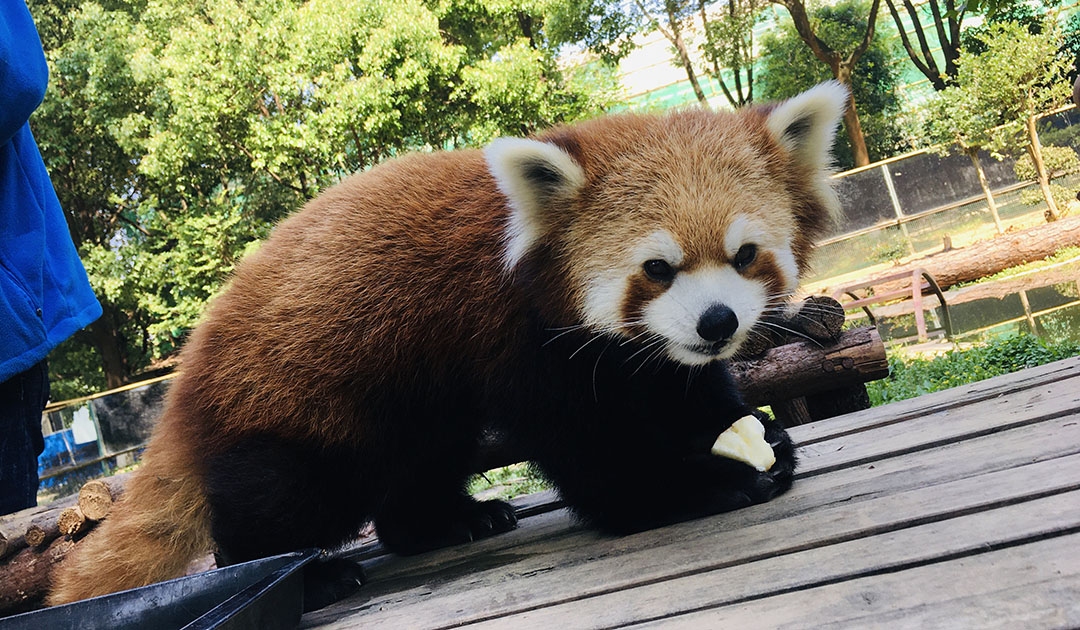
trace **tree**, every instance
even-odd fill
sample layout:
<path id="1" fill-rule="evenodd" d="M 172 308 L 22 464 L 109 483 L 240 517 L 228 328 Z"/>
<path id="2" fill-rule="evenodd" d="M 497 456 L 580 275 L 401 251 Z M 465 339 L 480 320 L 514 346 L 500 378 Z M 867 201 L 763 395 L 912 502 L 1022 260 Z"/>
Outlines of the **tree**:
<path id="1" fill-rule="evenodd" d="M 1052 193 L 1037 131 L 1036 121 L 1039 114 L 1063 103 L 1070 95 L 1070 86 L 1065 78 L 1070 60 L 1059 54 L 1062 39 L 1053 23 L 1036 33 L 1016 22 L 992 24 L 980 39 L 986 50 L 980 54 L 963 51 L 958 61 L 957 85 L 971 95 L 971 106 L 987 113 L 998 126 L 992 133 L 991 148 L 1000 151 L 1025 150 L 1032 160 L 1040 187 L 1047 205 L 1047 221 L 1057 220 L 1059 211 Z"/>
<path id="2" fill-rule="evenodd" d="M 562 70 L 554 60 L 562 39 L 546 30 L 547 17 L 559 13 L 565 25 L 569 4 L 550 1 L 461 0 L 426 4 L 418 0 L 388 3 L 377 0 L 275 0 L 241 4 L 228 0 L 163 0 L 153 3 L 31 2 L 50 64 L 51 82 L 45 101 L 31 121 L 81 255 L 106 315 L 50 357 L 59 392 L 86 393 L 84 388 L 120 385 L 152 361 L 172 354 L 244 254 L 266 236 L 275 222 L 346 175 L 407 151 L 482 144 L 496 135 L 528 133 L 559 122 L 596 114 L 611 102 L 615 85 L 609 65 Z M 89 343 L 105 376 L 101 380 L 85 377 Z"/>
<path id="3" fill-rule="evenodd" d="M 718 82 L 729 104 L 734 108 L 745 106 L 753 101 L 754 62 L 753 56 L 754 48 L 753 27 L 759 16 L 763 3 L 759 0 L 728 0 L 717 16 L 710 19 L 705 0 L 699 0 L 699 12 L 704 30 L 705 39 L 701 49 L 705 58 L 712 66 L 711 76 Z M 733 88 L 729 88 L 722 72 L 726 68 L 732 72 Z"/>
<path id="4" fill-rule="evenodd" d="M 928 79 L 935 90 L 943 90 L 951 79 L 956 76 L 956 63 L 961 47 L 961 25 L 969 4 L 962 2 L 958 8 L 954 0 L 943 0 L 944 7 L 936 0 L 929 0 L 924 7 L 917 8 L 911 0 L 902 0 L 903 6 L 913 27 L 913 31 L 918 43 L 918 52 L 913 46 L 905 25 L 896 5 L 896 0 L 885 0 L 907 54 L 914 65 Z M 925 19 L 924 11 L 927 6 L 938 39 L 939 53 L 943 58 L 944 70 L 940 68 L 935 58 L 933 46 L 928 42 L 920 15 Z"/>
<path id="5" fill-rule="evenodd" d="M 634 4 L 650 28 L 657 30 L 672 44 L 676 55 L 688 78 L 697 99 L 702 105 L 707 105 L 708 101 L 699 81 L 683 34 L 684 26 L 693 15 L 694 5 L 691 0 L 657 0 L 646 5 L 645 0 L 634 0 Z"/>
<path id="6" fill-rule="evenodd" d="M 987 115 L 987 111 L 980 107 L 977 94 L 972 93 L 969 85 L 956 85 L 939 92 L 928 107 L 928 139 L 936 144 L 930 149 L 940 154 L 947 153 L 950 147 L 955 146 L 970 158 L 975 169 L 998 234 L 1003 233 L 997 205 L 978 154 L 980 150 L 993 143 L 992 132 L 994 121 Z"/>
<path id="7" fill-rule="evenodd" d="M 895 49 L 887 29 L 878 29 L 867 49 L 853 69 L 850 85 L 861 125 L 866 131 L 866 151 L 872 160 L 882 159 L 908 148 L 899 123 L 900 105 L 897 95 L 900 79 L 896 64 L 892 63 Z M 777 100 L 791 97 L 819 82 L 832 78 L 832 71 L 821 62 L 802 41 L 793 23 L 785 20 L 777 28 L 763 37 L 755 90 L 763 100 Z M 864 34 L 867 5 L 864 0 L 846 0 L 832 5 L 825 5 L 815 9 L 812 16 L 818 36 L 835 48 L 842 49 L 855 45 Z M 848 168 L 857 165 L 849 134 L 836 136 L 834 151 L 838 164 Z"/>
<path id="8" fill-rule="evenodd" d="M 880 0 L 871 0 L 859 38 L 842 47 L 836 42 L 830 42 L 828 37 L 819 36 L 818 27 L 807 11 L 806 0 L 771 0 L 786 8 L 797 33 L 816 58 L 828 67 L 833 78 L 848 86 L 852 86 L 854 72 L 860 58 L 869 48 L 874 36 Z M 856 167 L 869 164 L 870 160 L 853 89 L 844 116 L 844 126 L 850 142 Z"/>

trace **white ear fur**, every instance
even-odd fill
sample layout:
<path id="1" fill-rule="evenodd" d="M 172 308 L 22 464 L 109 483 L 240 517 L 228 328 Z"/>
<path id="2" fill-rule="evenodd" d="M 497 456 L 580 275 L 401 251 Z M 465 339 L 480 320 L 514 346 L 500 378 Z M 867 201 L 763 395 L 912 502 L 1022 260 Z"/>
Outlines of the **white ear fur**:
<path id="1" fill-rule="evenodd" d="M 830 152 L 836 130 L 847 106 L 849 93 L 848 88 L 837 81 L 826 81 L 776 106 L 770 113 L 767 120 L 769 130 L 776 140 L 799 161 L 805 164 L 815 171 L 814 187 L 818 197 L 833 220 L 837 220 L 841 213 L 841 204 L 830 179 L 832 161 Z"/>
<path id="2" fill-rule="evenodd" d="M 494 140 L 484 150 L 485 159 L 499 189 L 509 199 L 511 211 L 507 229 L 505 258 L 506 268 L 513 268 L 543 233 L 543 215 L 553 198 L 573 193 L 584 184 L 585 177 L 583 171 L 570 155 L 555 145 L 534 140 L 504 137 Z"/>
<path id="3" fill-rule="evenodd" d="M 815 169 L 826 169 L 831 165 L 830 152 L 835 131 L 847 105 L 849 92 L 847 87 L 836 81 L 826 81 L 776 106 L 769 115 L 767 122 L 768 128 L 776 140 L 799 160 Z"/>

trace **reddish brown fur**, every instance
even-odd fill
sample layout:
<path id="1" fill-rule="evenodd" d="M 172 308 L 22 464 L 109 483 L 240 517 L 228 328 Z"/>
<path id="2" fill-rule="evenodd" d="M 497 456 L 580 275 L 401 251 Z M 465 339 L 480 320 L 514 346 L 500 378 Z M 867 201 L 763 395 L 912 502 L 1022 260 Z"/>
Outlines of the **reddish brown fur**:
<path id="1" fill-rule="evenodd" d="M 768 194 L 794 207 L 795 252 L 800 268 L 806 268 L 810 240 L 822 228 L 824 212 L 805 180 L 811 175 L 793 162 L 766 133 L 761 111 L 731 114 L 685 111 L 665 118 L 631 115 L 604 118 L 553 130 L 542 137 L 566 149 L 583 167 L 588 182 L 583 193 L 555 215 L 541 244 L 526 256 L 545 260 L 523 293 L 502 270 L 503 234 L 508 209 L 478 150 L 407 156 L 341 182 L 279 226 L 261 249 L 243 262 L 227 290 L 212 305 L 182 351 L 182 375 L 175 382 L 147 460 L 117 509 L 61 569 L 50 603 L 57 604 L 177 576 L 193 555 L 211 544 L 200 462 L 255 432 L 307 444 L 348 444 L 361 447 L 386 428 L 368 423 L 364 408 L 387 387 L 424 388 L 434 373 L 452 381 L 455 370 L 496 371 L 515 365 L 517 334 L 531 305 L 541 310 L 549 322 L 570 324 L 580 321 L 581 282 L 590 265 L 658 224 L 679 236 L 689 262 L 724 259 L 721 236 L 735 213 L 749 210 L 731 203 L 748 195 Z M 635 282 L 624 307 L 631 314 L 656 292 L 655 285 Z M 768 281 L 778 273 L 773 262 L 764 256 L 750 271 Z M 712 182 L 707 189 L 688 191 L 670 184 L 671 180 Z M 780 214 L 765 220 L 791 221 Z"/>

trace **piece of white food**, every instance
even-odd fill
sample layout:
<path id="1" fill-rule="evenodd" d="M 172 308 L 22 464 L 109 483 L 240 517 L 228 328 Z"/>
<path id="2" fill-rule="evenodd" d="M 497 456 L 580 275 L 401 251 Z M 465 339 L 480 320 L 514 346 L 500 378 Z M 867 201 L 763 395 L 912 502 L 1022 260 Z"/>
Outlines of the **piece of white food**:
<path id="1" fill-rule="evenodd" d="M 776 461 L 773 450 L 764 437 L 765 428 L 756 417 L 749 415 L 738 420 L 718 437 L 711 449 L 712 454 L 731 458 L 748 464 L 761 472 L 769 470 Z"/>

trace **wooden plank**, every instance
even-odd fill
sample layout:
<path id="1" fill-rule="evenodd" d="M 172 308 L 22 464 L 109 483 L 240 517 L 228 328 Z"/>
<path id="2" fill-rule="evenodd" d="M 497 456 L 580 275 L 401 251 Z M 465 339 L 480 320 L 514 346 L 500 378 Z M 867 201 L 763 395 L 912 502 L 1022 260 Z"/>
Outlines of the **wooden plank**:
<path id="1" fill-rule="evenodd" d="M 804 516 L 729 530 L 722 518 L 702 519 L 620 538 L 595 538 L 591 545 L 564 550 L 526 547 L 512 550 L 502 558 L 490 558 L 487 570 L 461 572 L 461 568 L 441 577 L 439 572 L 365 586 L 358 596 L 313 614 L 305 621 L 309 626 L 341 617 L 340 624 L 363 623 L 365 627 L 438 627 L 450 616 L 458 623 L 479 621 L 722 568 L 927 523 L 1051 494 L 1080 488 L 1080 454 L 859 502 L 824 508 Z"/>
<path id="2" fill-rule="evenodd" d="M 816 630 L 824 628 L 877 628 L 889 630 L 952 630 L 958 628 L 976 628 L 980 630 L 1015 630 L 1019 628 L 1030 630 L 1070 628 L 1080 628 L 1080 616 L 1077 612 L 1080 600 L 1080 579 L 1073 575 L 1065 579 L 1056 576 L 1017 589 L 1011 586 L 951 600 L 945 605 L 916 605 L 890 611 L 877 611 L 866 618 L 812 626 Z"/>
<path id="3" fill-rule="evenodd" d="M 806 444 L 800 442 L 798 451 L 801 461 L 798 476 L 806 476 L 907 453 L 1035 422 L 1043 419 L 1067 416 L 1080 410 L 1080 376 L 1054 384 L 1044 384 L 956 408 L 946 408 L 909 419 L 905 422 L 878 425 L 872 432 L 861 431 L 847 433 Z"/>
<path id="4" fill-rule="evenodd" d="M 873 430 L 880 426 L 903 422 L 932 413 L 962 407 L 1004 395 L 1017 394 L 1024 390 L 1042 385 L 1047 385 L 1080 376 L 1080 356 L 958 387 L 814 423 L 793 428 L 790 432 L 794 440 L 803 446 L 852 433 Z"/>
<path id="5" fill-rule="evenodd" d="M 709 628 L 734 627 L 747 629 L 798 628 L 846 627 L 857 628 L 983 628 L 991 624 L 1031 630 L 1080 626 L 1080 534 L 1071 534 L 919 567 L 756 600 L 740 604 L 629 626 L 633 628 Z M 1001 598 L 1008 607 L 1008 618 L 1001 617 Z"/>
<path id="6" fill-rule="evenodd" d="M 766 504 L 714 517 L 730 529 L 770 522 L 803 514 L 825 505 L 856 502 L 1074 454 L 1080 453 L 1080 417 L 1056 419 L 1004 431 L 858 467 L 836 471 L 799 480 L 792 491 Z M 549 546 L 559 545 L 564 551 L 570 545 L 586 547 L 594 543 L 594 538 L 574 534 L 582 529 L 574 526 L 568 514 L 563 512 L 539 521 L 532 519 L 523 521 L 520 528 L 510 533 L 424 555 L 393 559 L 368 572 L 373 579 L 397 579 L 406 574 L 431 572 L 440 566 L 459 565 L 475 557 L 482 566 L 485 556 L 507 553 L 537 553 Z M 366 561 L 372 556 L 353 556 Z"/>
<path id="7" fill-rule="evenodd" d="M 874 573 L 902 570 L 949 558 L 955 558 L 1060 534 L 1080 526 L 1080 490 L 1018 504 L 832 545 L 614 592 L 597 597 L 581 599 L 467 626 L 475 629 L 513 626 L 517 628 L 605 628 L 627 625 L 647 619 L 663 619 L 698 610 L 717 608 L 787 592 L 793 592 L 859 578 Z"/>

